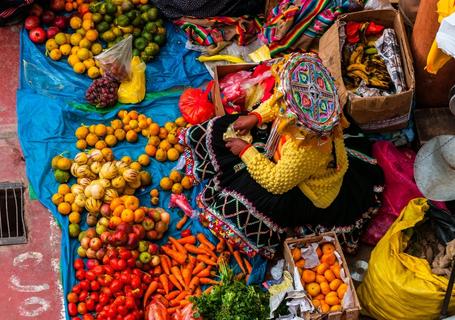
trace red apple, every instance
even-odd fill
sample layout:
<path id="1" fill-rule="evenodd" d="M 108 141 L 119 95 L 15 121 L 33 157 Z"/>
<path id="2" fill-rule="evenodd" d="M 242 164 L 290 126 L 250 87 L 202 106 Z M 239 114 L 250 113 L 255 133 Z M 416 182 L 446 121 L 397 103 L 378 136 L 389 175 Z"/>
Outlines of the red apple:
<path id="1" fill-rule="evenodd" d="M 141 240 L 145 238 L 145 230 L 143 226 L 138 224 L 132 226 L 133 233 L 137 234 L 137 235 L 140 241 Z"/>
<path id="2" fill-rule="evenodd" d="M 99 250 L 100 249 L 102 245 L 102 240 L 101 242 L 100 238 L 92 238 L 90 241 L 90 248 L 94 250 L 95 251 Z"/>
<path id="3" fill-rule="evenodd" d="M 65 16 L 56 16 L 54 20 L 54 25 L 63 30 L 67 27 L 67 20 Z"/>
<path id="4" fill-rule="evenodd" d="M 41 20 L 42 18 L 43 23 L 48 24 L 48 25 L 53 23 L 55 16 L 54 12 L 47 10 L 42 14 Z"/>
<path id="5" fill-rule="evenodd" d="M 39 5 L 37 4 L 33 4 L 33 5 L 30 10 L 29 13 L 31 15 L 39 17 L 41 16 L 43 12 L 43 8 Z"/>
<path id="6" fill-rule="evenodd" d="M 60 29 L 59 28 L 55 26 L 52 26 L 50 27 L 46 30 L 47 38 L 50 39 L 54 37 L 55 37 L 56 34 L 60 32 Z"/>
<path id="7" fill-rule="evenodd" d="M 102 205 L 100 209 L 100 212 L 103 217 L 108 217 L 112 214 L 111 213 L 110 205 L 106 203 Z"/>
<path id="8" fill-rule="evenodd" d="M 31 30 L 35 28 L 38 28 L 40 24 L 40 20 L 38 16 L 34 16 L 34 15 L 26 18 L 24 24 L 25 29 L 30 31 Z"/>

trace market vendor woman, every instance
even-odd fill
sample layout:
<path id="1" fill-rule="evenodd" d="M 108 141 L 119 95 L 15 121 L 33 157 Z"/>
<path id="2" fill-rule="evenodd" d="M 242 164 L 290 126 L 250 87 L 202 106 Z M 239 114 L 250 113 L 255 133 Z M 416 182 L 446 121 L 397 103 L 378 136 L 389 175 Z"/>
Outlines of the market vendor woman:
<path id="1" fill-rule="evenodd" d="M 328 72 L 314 55 L 293 54 L 284 59 L 276 69 L 277 83 L 274 95 L 247 116 L 229 115 L 215 118 L 186 130 L 185 143 L 189 148 L 191 156 L 186 160 L 197 182 L 209 180 L 197 200 L 202 209 L 201 218 L 217 236 L 222 236 L 245 252 L 251 255 L 258 253 L 267 257 L 272 257 L 283 239 L 290 233 L 301 232 L 310 233 L 334 230 L 347 251 L 355 251 L 362 230 L 378 206 L 377 198 L 382 182 L 382 173 L 374 160 L 368 156 L 368 142 L 361 138 L 351 138 L 344 140 L 342 130 L 345 123 L 333 80 Z M 257 126 L 274 122 L 266 142 L 262 141 Z M 246 137 L 251 130 L 254 139 L 251 145 Z M 229 138 L 228 133 L 233 131 L 241 138 Z M 345 142 L 351 149 L 345 148 Z"/>

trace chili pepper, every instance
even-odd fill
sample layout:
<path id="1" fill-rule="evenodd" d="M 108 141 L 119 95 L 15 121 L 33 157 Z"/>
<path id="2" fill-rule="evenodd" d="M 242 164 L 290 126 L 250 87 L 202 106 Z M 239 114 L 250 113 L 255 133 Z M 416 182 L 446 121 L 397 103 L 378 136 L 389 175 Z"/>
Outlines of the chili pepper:
<path id="1" fill-rule="evenodd" d="M 353 21 L 349 21 L 346 25 L 345 30 L 347 38 L 347 41 L 352 44 L 359 42 L 360 40 L 359 32 L 362 24 L 358 22 Z"/>
<path id="2" fill-rule="evenodd" d="M 380 34 L 384 30 L 384 26 L 374 23 L 375 22 L 370 22 L 365 32 L 365 35 L 376 35 Z"/>

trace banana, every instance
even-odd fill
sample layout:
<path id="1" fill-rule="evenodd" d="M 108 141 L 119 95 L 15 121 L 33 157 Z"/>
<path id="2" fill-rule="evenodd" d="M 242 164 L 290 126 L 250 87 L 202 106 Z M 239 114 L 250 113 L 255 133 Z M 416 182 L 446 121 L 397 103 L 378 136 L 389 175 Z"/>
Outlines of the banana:
<path id="1" fill-rule="evenodd" d="M 359 70 L 367 74 L 368 74 L 367 68 L 366 65 L 362 64 L 352 64 L 347 67 L 347 71 Z"/>
<path id="2" fill-rule="evenodd" d="M 366 74 L 360 70 L 354 70 L 346 74 L 352 78 L 359 78 L 364 81 L 368 86 L 369 82 L 369 79 L 367 75 L 368 74 Z"/>
<path id="3" fill-rule="evenodd" d="M 202 56 L 202 55 L 197 58 L 200 62 L 216 61 L 220 61 L 221 60 L 230 62 L 235 63 L 244 63 L 246 62 L 242 59 L 238 57 L 230 55 L 220 55 L 206 56 Z"/>
<path id="4" fill-rule="evenodd" d="M 360 63 L 361 60 L 363 56 L 364 46 L 362 45 L 360 45 L 356 47 L 356 48 L 352 53 L 349 59 L 350 65 L 358 63 Z"/>
<path id="5" fill-rule="evenodd" d="M 389 88 L 389 84 L 387 82 L 379 80 L 377 77 L 373 77 L 369 79 L 370 81 L 370 85 L 372 85 L 372 86 L 384 89 L 388 89 Z"/>

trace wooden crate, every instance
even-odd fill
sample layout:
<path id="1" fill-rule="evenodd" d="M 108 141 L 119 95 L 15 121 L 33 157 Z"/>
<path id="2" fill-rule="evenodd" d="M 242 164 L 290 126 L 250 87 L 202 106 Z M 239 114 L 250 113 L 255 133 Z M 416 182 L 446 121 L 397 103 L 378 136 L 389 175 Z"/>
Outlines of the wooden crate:
<path id="1" fill-rule="evenodd" d="M 333 320 L 355 320 L 359 319 L 360 312 L 361 308 L 349 270 L 348 266 L 335 232 L 329 232 L 314 236 L 309 236 L 297 239 L 293 238 L 286 239 L 284 245 L 284 257 L 288 266 L 289 272 L 294 276 L 295 265 L 292 256 L 290 246 L 297 245 L 306 246 L 306 245 L 314 242 L 319 243 L 323 242 L 323 238 L 326 236 L 333 238 L 335 247 L 342 260 L 342 266 L 349 281 L 349 285 L 352 291 L 354 303 L 354 306 L 340 312 L 334 312 L 327 314 L 307 314 L 301 315 L 307 320 L 318 320 L 322 319 Z"/>

